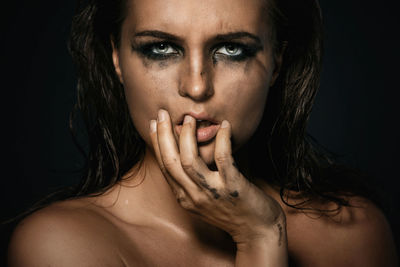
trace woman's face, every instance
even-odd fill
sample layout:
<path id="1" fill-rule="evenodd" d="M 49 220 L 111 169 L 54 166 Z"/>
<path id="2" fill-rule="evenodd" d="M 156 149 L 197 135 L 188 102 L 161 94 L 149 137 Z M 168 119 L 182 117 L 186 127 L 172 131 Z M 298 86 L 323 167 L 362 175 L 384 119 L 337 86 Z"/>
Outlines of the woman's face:
<path id="1" fill-rule="evenodd" d="M 233 151 L 248 141 L 255 131 L 262 117 L 269 89 L 276 77 L 280 59 L 273 54 L 270 25 L 267 19 L 264 0 L 132 0 L 128 4 L 128 12 L 122 26 L 120 46 L 113 51 L 113 58 L 117 73 L 124 86 L 131 117 L 136 128 L 149 147 L 151 143 L 149 133 L 149 123 L 151 119 L 156 119 L 159 108 L 169 111 L 177 142 L 179 138 L 180 128 L 184 115 L 190 114 L 196 117 L 210 120 L 218 126 L 224 120 L 228 120 L 232 127 Z M 198 142 L 200 156 L 209 165 L 214 162 L 214 154 L 215 138 L 204 142 Z M 198 123 L 198 127 L 206 127 L 208 122 Z"/>

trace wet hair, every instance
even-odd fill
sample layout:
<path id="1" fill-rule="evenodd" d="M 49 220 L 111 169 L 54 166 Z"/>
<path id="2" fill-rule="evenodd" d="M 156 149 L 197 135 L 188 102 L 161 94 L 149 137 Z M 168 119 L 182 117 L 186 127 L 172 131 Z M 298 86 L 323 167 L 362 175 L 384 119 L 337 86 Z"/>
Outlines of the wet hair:
<path id="1" fill-rule="evenodd" d="M 122 22 L 124 21 L 127 5 L 126 0 L 90 0 L 88 1 L 78 1 L 77 12 L 73 19 L 69 44 L 69 49 L 77 69 L 78 75 L 78 99 L 70 118 L 70 129 L 74 133 L 74 121 L 78 114 L 82 118 L 85 125 L 89 143 L 88 149 L 81 149 L 86 159 L 83 178 L 74 195 L 81 196 L 102 193 L 121 180 L 123 174 L 127 172 L 133 165 L 141 161 L 144 155 L 145 144 L 132 123 L 125 98 L 123 87 L 116 74 L 112 59 L 112 50 L 111 39 L 118 48 L 120 39 Z"/>
<path id="2" fill-rule="evenodd" d="M 360 171 L 335 162 L 334 155 L 323 147 L 310 135 L 305 131 L 320 84 L 320 76 L 322 68 L 323 46 L 323 28 L 322 15 L 318 0 L 268 0 L 268 6 L 269 17 L 273 28 L 275 53 L 283 53 L 282 65 L 279 76 L 274 86 L 270 90 L 263 119 L 254 136 L 248 145 L 248 149 L 257 153 L 248 153 L 250 166 L 249 177 L 258 177 L 267 180 L 269 184 L 279 188 L 281 198 L 286 205 L 299 209 L 319 211 L 328 213 L 340 211 L 341 206 L 349 206 L 348 197 L 353 196 L 362 196 L 370 199 L 379 205 L 380 199 L 367 183 L 369 177 Z M 321 209 L 311 204 L 315 201 L 318 203 L 329 202 L 336 204 L 336 208 L 328 209 Z"/>
<path id="3" fill-rule="evenodd" d="M 317 0 L 267 0 L 268 17 L 272 23 L 275 53 L 283 53 L 283 62 L 278 79 L 270 90 L 263 118 L 259 127 L 246 147 L 256 153 L 251 153 L 249 177 L 263 177 L 272 185 L 281 189 L 281 197 L 287 205 L 302 209 L 306 208 L 306 204 L 316 199 L 336 203 L 339 208 L 343 205 L 348 205 L 345 195 L 368 195 L 358 181 L 358 174 L 334 163 L 325 151 L 321 150 L 306 132 L 306 127 L 319 86 L 323 48 L 323 40 L 321 11 Z M 128 0 L 89 0 L 79 2 L 76 14 L 73 19 L 69 45 L 70 52 L 77 67 L 78 79 L 78 95 L 76 107 L 71 116 L 70 127 L 74 131 L 77 116 L 84 121 L 89 142 L 87 147 L 81 149 L 86 158 L 82 182 L 69 195 L 73 197 L 101 194 L 121 180 L 124 174 L 136 163 L 140 163 L 144 155 L 145 144 L 139 135 L 131 120 L 122 85 L 116 75 L 112 59 L 112 39 L 118 48 L 121 35 L 121 27 L 126 15 Z M 298 197 L 305 200 L 298 204 L 290 203 L 289 198 Z"/>

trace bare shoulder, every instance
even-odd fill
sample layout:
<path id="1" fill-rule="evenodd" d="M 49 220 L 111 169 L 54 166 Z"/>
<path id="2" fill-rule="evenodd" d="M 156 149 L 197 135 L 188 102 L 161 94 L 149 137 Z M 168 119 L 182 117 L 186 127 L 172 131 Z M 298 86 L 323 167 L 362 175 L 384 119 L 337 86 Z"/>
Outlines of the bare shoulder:
<path id="1" fill-rule="evenodd" d="M 317 214 L 293 212 L 288 214 L 288 227 L 289 247 L 296 261 L 302 266 L 361 266 L 365 267 L 392 266 L 397 266 L 397 260 L 396 251 L 390 227 L 382 211 L 370 201 L 359 197 L 354 197 L 349 200 L 351 206 L 347 207 L 342 207 L 340 211 L 330 216 L 317 216 Z"/>
<path id="2" fill-rule="evenodd" d="M 19 223 L 13 233 L 9 247 L 9 266 L 109 266 L 122 266 L 115 246 L 112 246 L 114 238 L 113 228 L 109 221 L 102 217 L 100 213 L 91 208 L 83 201 L 72 200 L 74 201 L 64 201 L 53 204 L 32 214 Z"/>

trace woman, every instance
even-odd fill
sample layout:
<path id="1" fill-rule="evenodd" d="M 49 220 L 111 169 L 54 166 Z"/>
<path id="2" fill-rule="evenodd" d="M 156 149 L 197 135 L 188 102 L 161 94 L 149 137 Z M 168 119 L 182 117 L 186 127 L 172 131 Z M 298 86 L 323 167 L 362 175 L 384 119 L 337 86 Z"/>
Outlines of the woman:
<path id="1" fill-rule="evenodd" d="M 182 1 L 135 0 L 119 1 L 93 0 L 81 8 L 74 20 L 71 38 L 71 50 L 80 74 L 78 106 L 87 124 L 90 143 L 87 173 L 84 180 L 68 200 L 56 202 L 26 218 L 17 228 L 10 245 L 10 266 L 204 266 L 286 266 L 289 258 L 297 266 L 396 266 L 396 257 L 389 227 L 380 210 L 362 195 L 368 193 L 347 180 L 352 178 L 316 150 L 305 138 L 305 127 L 318 84 L 322 52 L 320 11 L 315 1 L 232 0 Z"/>

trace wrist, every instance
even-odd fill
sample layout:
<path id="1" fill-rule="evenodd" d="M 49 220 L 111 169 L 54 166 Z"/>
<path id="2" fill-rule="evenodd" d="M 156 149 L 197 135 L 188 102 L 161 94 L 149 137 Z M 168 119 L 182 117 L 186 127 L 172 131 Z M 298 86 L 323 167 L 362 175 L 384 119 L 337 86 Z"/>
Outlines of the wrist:
<path id="1" fill-rule="evenodd" d="M 263 245 L 264 244 L 269 244 L 275 243 L 282 246 L 282 243 L 286 243 L 286 219 L 284 213 L 283 213 L 274 220 L 274 222 L 268 225 L 252 226 L 243 227 L 242 230 L 236 232 L 232 237 L 236 244 L 238 248 L 243 248 Z"/>
<path id="2" fill-rule="evenodd" d="M 236 243 L 237 248 L 235 266 L 239 267 L 244 266 L 287 266 L 288 262 L 287 240 L 286 235 L 286 225 L 280 221 L 275 224 L 274 226 L 264 230 L 264 234 L 260 234 Z"/>

